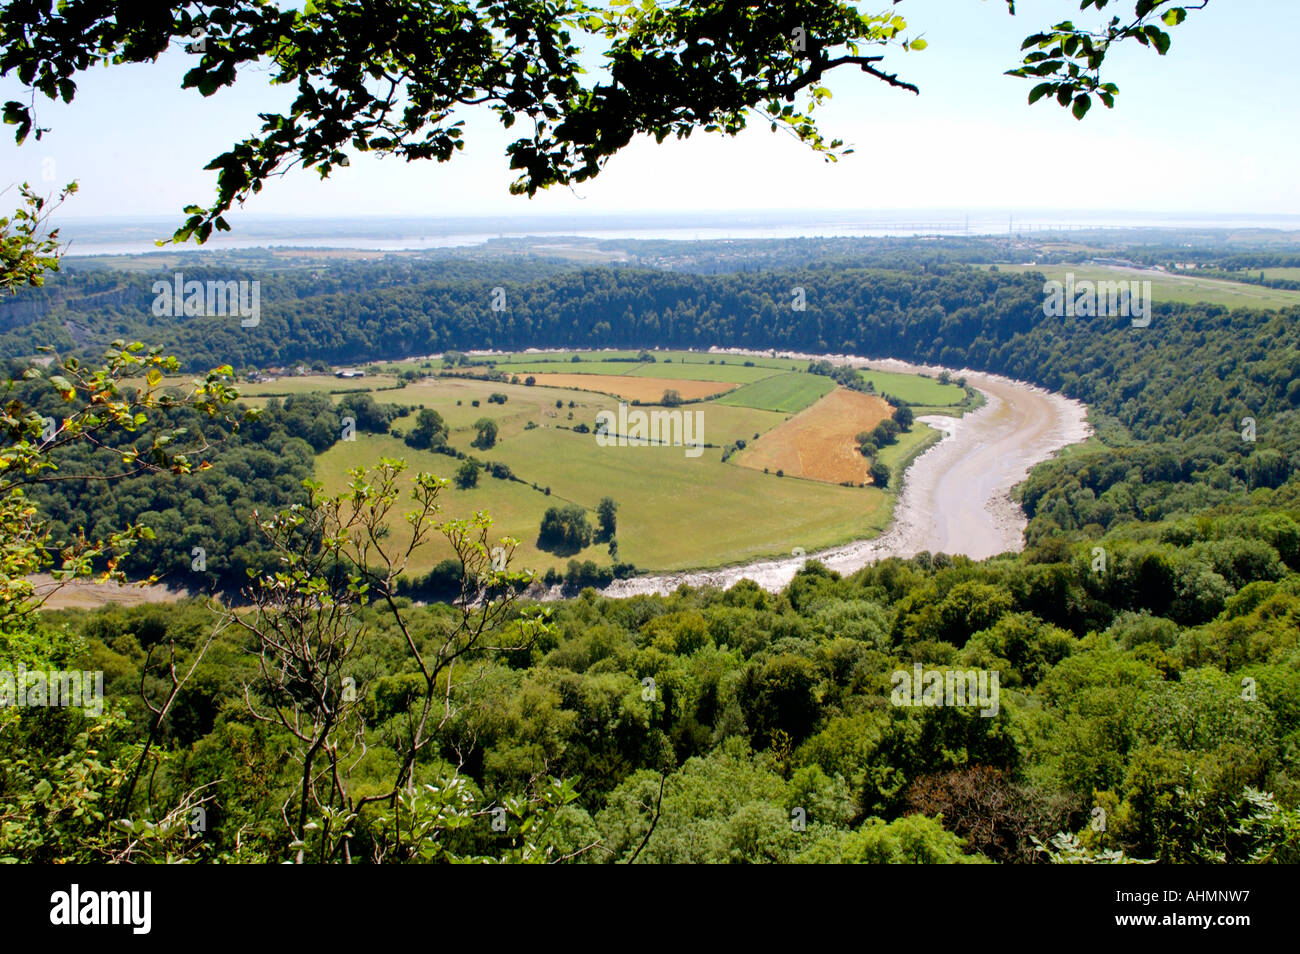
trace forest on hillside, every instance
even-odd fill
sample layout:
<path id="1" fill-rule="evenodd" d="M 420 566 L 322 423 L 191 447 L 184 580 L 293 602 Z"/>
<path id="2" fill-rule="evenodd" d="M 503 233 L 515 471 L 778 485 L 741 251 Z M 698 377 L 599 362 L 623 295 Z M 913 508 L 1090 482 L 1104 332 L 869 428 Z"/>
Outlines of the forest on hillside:
<path id="1" fill-rule="evenodd" d="M 517 600 L 519 579 L 489 559 L 484 528 L 472 514 L 454 514 L 445 531 L 429 516 L 438 497 L 433 485 L 416 484 L 414 507 L 434 532 L 449 532 L 464 566 L 461 603 L 417 606 L 400 593 L 400 564 L 379 527 L 413 503 L 398 493 L 408 474 L 380 463 L 339 499 L 302 486 L 333 427 L 316 427 L 326 397 L 297 397 L 274 405 L 258 421 L 233 420 L 199 407 L 150 407 L 138 431 L 117 434 L 107 446 L 143 452 L 160 429 L 214 440 L 213 467 L 162 469 L 109 485 L 34 486 L 31 498 L 56 520 L 55 537 L 135 520 L 161 524 L 157 540 L 139 540 L 138 567 L 178 558 L 158 548 L 221 538 L 218 572 L 247 575 L 259 555 L 237 527 L 240 509 L 278 510 L 262 555 L 275 555 L 276 568 L 250 582 L 252 601 L 243 613 L 196 600 L 170 606 L 22 614 L 3 629 L 1 651 L 27 666 L 104 672 L 106 714 L 92 723 L 74 709 L 0 715 L 0 857 L 29 860 L 1300 862 L 1300 313 L 1158 304 L 1151 327 L 1132 328 L 1127 319 L 1052 319 L 1043 315 L 1041 276 L 999 274 L 952 264 L 916 274 L 834 266 L 719 276 L 631 269 L 563 271 L 506 284 L 510 309 L 487 307 L 491 278 L 474 275 L 412 283 L 381 274 L 358 292 L 269 297 L 258 336 L 193 320 L 149 328 L 147 280 L 123 275 L 85 277 L 117 286 L 120 305 L 94 308 L 52 286 L 50 315 L 37 320 L 86 328 L 85 349 L 96 335 L 160 333 L 191 369 L 221 356 L 240 367 L 322 358 L 394 357 L 452 347 L 727 346 L 890 356 L 998 372 L 1085 400 L 1097 438 L 1035 468 L 1019 492 L 1030 518 L 1025 552 L 974 562 L 944 554 L 891 559 L 843 578 L 812 562 L 779 595 L 740 585 L 615 600 L 591 590 L 548 607 Z M 898 673 L 996 672 L 1001 698 L 992 707 L 900 704 Z M 55 400 L 38 380 L 17 380 L 10 392 L 40 413 Z M 357 410 L 381 430 L 390 416 L 381 404 Z M 790 308 L 790 288 L 805 287 L 807 311 Z M 19 370 L 16 330 L 3 345 Z M 69 449 L 69 470 L 89 464 Z"/>

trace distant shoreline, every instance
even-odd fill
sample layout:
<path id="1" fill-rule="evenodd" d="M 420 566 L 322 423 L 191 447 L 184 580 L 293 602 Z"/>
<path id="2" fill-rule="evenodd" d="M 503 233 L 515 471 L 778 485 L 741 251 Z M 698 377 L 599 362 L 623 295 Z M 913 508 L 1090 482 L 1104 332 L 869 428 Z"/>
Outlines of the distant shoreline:
<path id="1" fill-rule="evenodd" d="M 426 218 L 254 219 L 232 222 L 232 232 L 214 234 L 205 245 L 155 245 L 155 240 L 168 238 L 179 223 L 168 216 L 121 220 L 67 218 L 60 229 L 70 258 L 247 250 L 414 252 L 485 245 L 496 240 L 676 241 L 689 242 L 847 238 L 920 238 L 934 236 L 970 238 L 1037 237 L 1064 232 L 1140 230 L 1252 230 L 1300 233 L 1300 215 L 1280 214 L 1118 212 L 1114 211 L 913 209 L 909 210 L 698 213 L 512 216 L 506 215 L 442 219 Z"/>

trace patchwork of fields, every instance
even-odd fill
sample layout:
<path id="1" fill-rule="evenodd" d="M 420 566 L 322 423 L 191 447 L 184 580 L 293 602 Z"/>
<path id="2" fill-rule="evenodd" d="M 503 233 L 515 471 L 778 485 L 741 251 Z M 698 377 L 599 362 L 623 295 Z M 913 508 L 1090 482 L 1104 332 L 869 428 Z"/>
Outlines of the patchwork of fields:
<path id="1" fill-rule="evenodd" d="M 358 433 L 317 456 L 317 476 L 331 492 L 345 488 L 350 468 L 374 465 L 381 457 L 404 458 L 411 469 L 452 477 L 462 464 L 451 455 L 408 447 L 402 436 L 411 432 L 421 409 L 433 409 L 446 421 L 448 447 L 490 466 L 504 464 L 515 479 L 499 479 L 482 470 L 476 487 L 463 489 L 450 482 L 443 493 L 444 513 L 457 518 L 482 510 L 494 517 L 494 532 L 520 540 L 515 565 L 543 572 L 577 559 L 607 566 L 616 561 L 603 542 L 574 553 L 557 554 L 538 547 L 538 529 L 548 508 L 574 503 L 584 508 L 594 523 L 596 506 L 604 496 L 617 501 L 617 558 L 642 570 L 666 571 L 731 564 L 788 553 L 795 547 L 814 550 L 874 535 L 890 524 L 895 492 L 869 487 L 868 460 L 860 455 L 853 437 L 889 415 L 890 406 L 878 396 L 839 387 L 830 378 L 808 373 L 806 362 L 772 358 L 721 358 L 686 352 L 656 353 L 656 361 L 637 361 L 635 352 L 504 355 L 472 359 L 447 373 L 402 384 L 391 372 L 347 381 L 319 375 L 240 387 L 254 403 L 273 395 L 333 390 L 336 403 L 345 392 L 373 388 L 376 402 L 403 404 L 412 410 L 392 423 L 393 434 Z M 662 413 L 694 414 L 704 451 L 692 457 L 680 446 L 602 446 L 591 432 L 601 411 L 616 411 L 621 400 L 653 407 L 670 388 L 692 403 Z M 960 414 L 964 388 L 908 374 L 862 371 L 874 389 L 909 403 Z M 881 453 L 881 460 L 897 470 L 936 435 L 920 423 Z M 449 547 L 434 545 L 422 549 L 408 571 L 421 575 L 452 554 Z M 483 417 L 497 424 L 497 442 L 487 449 L 472 446 Z M 382 370 L 438 370 L 415 361 Z M 403 523 L 391 529 L 399 541 L 409 532 Z"/>

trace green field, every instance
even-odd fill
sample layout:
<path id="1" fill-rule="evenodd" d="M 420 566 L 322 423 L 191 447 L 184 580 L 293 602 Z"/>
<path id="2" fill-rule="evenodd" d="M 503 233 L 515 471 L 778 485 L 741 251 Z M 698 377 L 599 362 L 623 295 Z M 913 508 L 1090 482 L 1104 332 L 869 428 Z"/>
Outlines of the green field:
<path id="1" fill-rule="evenodd" d="M 965 389 L 955 384 L 943 384 L 934 379 L 902 373 L 868 370 L 858 372 L 862 378 L 871 383 L 877 393 L 885 393 L 898 398 L 909 405 L 918 405 L 935 408 L 948 408 L 961 403 L 966 398 Z"/>
<path id="2" fill-rule="evenodd" d="M 1300 291 L 1279 290 L 1257 285 L 1226 280 L 1167 274 L 1156 271 L 1105 266 L 1063 265 L 1044 266 L 1030 265 L 998 265 L 999 270 L 1011 272 L 1040 272 L 1049 280 L 1064 281 L 1067 273 L 1072 273 L 1076 280 L 1107 281 L 1150 280 L 1153 303 L 1172 302 L 1189 304 L 1202 303 L 1216 304 L 1231 308 L 1245 307 L 1271 309 L 1300 305 Z"/>
<path id="3" fill-rule="evenodd" d="M 808 406 L 833 389 L 836 385 L 830 378 L 817 375 L 793 373 L 778 373 L 764 379 L 741 387 L 715 400 L 715 404 L 759 408 L 788 413 L 794 413 Z"/>

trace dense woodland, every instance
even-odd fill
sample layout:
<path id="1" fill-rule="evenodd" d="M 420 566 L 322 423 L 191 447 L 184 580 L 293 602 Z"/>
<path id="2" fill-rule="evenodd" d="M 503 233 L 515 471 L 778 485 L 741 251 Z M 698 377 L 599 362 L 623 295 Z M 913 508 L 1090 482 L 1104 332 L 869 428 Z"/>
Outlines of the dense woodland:
<path id="1" fill-rule="evenodd" d="M 717 276 L 623 268 L 557 271 L 516 281 L 473 275 L 430 279 L 385 263 L 367 285 L 267 294 L 256 333 L 210 319 L 151 324 L 147 279 L 107 272 L 50 285 L 47 312 L 2 338 L 11 358 L 38 328 L 65 347 L 113 333 L 159 340 L 194 368 L 222 360 L 257 367 L 307 360 L 348 361 L 473 348 L 719 345 L 898 357 L 1007 374 L 1087 401 L 1097 437 L 1034 470 L 1020 492 L 1030 519 L 1025 552 L 977 563 L 939 553 L 886 561 L 842 579 L 813 562 L 776 596 L 751 584 L 613 601 L 590 589 L 539 616 L 506 598 L 485 642 L 470 641 L 466 607 L 413 607 L 383 573 L 348 577 L 340 547 L 302 539 L 285 581 L 307 616 L 327 592 L 346 604 L 337 667 L 290 684 L 265 669 L 266 633 L 235 624 L 197 600 L 174 606 L 47 614 L 0 646 L 27 664 L 104 670 L 110 708 L 98 721 L 61 709 L 25 713 L 0 731 L 0 856 L 30 860 L 307 859 L 799 862 L 1300 861 L 1300 314 L 1161 304 L 1149 329 L 1120 320 L 1044 317 L 1041 280 L 941 263 L 912 274 L 836 264 Z M 314 506 L 294 487 L 335 431 L 315 425 L 321 398 L 290 399 L 228 437 L 210 471 L 40 497 L 71 528 L 81 516 L 110 522 L 143 509 L 163 528 L 153 546 L 186 549 L 197 524 L 222 534 L 225 559 L 240 562 L 239 507 Z M 1001 706 L 991 718 L 972 708 L 892 705 L 891 674 L 918 664 L 1000 672 Z M 327 724 L 331 761 L 347 780 L 304 810 L 300 739 L 265 714 L 274 706 Z M 160 658 L 197 665 L 161 718 L 154 707 L 174 686 Z M 425 745 L 414 727 L 432 698 L 440 715 Z M 187 818 L 200 804 L 205 825 L 147 827 L 160 819 Z M 445 667 L 423 666 L 450 646 L 467 648 Z M 490 287 L 507 287 L 507 311 L 489 309 Z M 507 580 L 481 577 L 489 595 L 508 592 Z M 68 291 L 96 281 L 94 305 Z M 807 311 L 790 308 L 794 286 L 806 289 Z M 125 783 L 137 766 L 148 765 L 148 783 Z M 381 430 L 390 412 L 366 409 Z"/>

